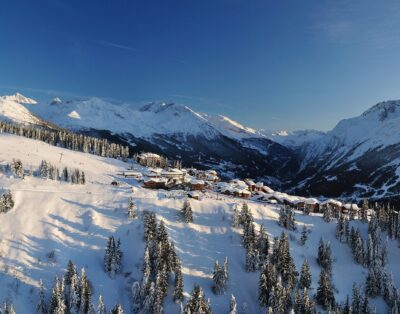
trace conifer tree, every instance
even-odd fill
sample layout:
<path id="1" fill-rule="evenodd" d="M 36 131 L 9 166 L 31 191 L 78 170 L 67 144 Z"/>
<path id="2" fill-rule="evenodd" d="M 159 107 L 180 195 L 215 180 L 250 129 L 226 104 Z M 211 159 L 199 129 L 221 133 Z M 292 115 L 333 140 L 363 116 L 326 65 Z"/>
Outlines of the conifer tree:
<path id="1" fill-rule="evenodd" d="M 192 223 L 193 221 L 193 215 L 190 203 L 188 199 L 186 199 L 183 205 L 182 210 L 182 214 L 183 220 L 187 223 Z"/>
<path id="2" fill-rule="evenodd" d="M 143 307 L 143 313 L 148 314 L 153 314 L 154 312 L 154 307 L 156 299 L 156 292 L 155 287 L 153 282 L 151 282 L 151 283 L 148 294 L 145 297 Z"/>
<path id="3" fill-rule="evenodd" d="M 240 221 L 239 212 L 237 206 L 235 206 L 234 209 L 232 220 L 232 226 L 236 228 L 239 227 Z"/>
<path id="4" fill-rule="evenodd" d="M 112 309 L 110 313 L 113 314 L 124 314 L 124 312 L 121 305 L 120 304 L 116 304 L 113 309 Z"/>
<path id="5" fill-rule="evenodd" d="M 205 298 L 204 292 L 202 288 L 198 285 L 195 285 L 193 290 L 191 294 L 191 296 L 186 305 L 185 310 L 186 313 L 197 314 L 210 314 L 212 313 L 211 309 L 210 304 Z"/>
<path id="6" fill-rule="evenodd" d="M 183 279 L 181 270 L 179 264 L 179 269 L 178 267 L 175 271 L 174 285 L 174 289 L 173 300 L 176 301 L 182 301 L 184 297 L 183 292 Z"/>
<path id="7" fill-rule="evenodd" d="M 335 300 L 332 286 L 330 277 L 326 270 L 322 269 L 318 283 L 319 285 L 317 289 L 316 299 L 318 304 L 322 306 L 324 309 L 333 308 L 335 304 Z"/>
<path id="8" fill-rule="evenodd" d="M 271 263 L 267 262 L 263 267 L 261 271 L 259 283 L 259 297 L 258 297 L 260 304 L 263 307 L 267 307 L 269 304 L 269 302 L 271 295 L 272 288 L 275 287 L 278 281 L 277 272 L 274 265 Z"/>
<path id="9" fill-rule="evenodd" d="M 308 231 L 306 225 L 303 225 L 300 241 L 301 246 L 302 245 L 306 245 L 305 244 L 308 238 Z"/>
<path id="10" fill-rule="evenodd" d="M 103 299 L 103 298 L 100 294 L 98 301 L 97 313 L 95 314 L 107 314 L 106 306 L 105 305 Z"/>
<path id="11" fill-rule="evenodd" d="M 132 311 L 133 313 L 137 313 L 140 311 L 141 305 L 141 289 L 140 285 L 138 281 L 136 281 L 132 284 L 131 291 L 132 307 Z"/>
<path id="12" fill-rule="evenodd" d="M 307 260 L 305 259 L 302 266 L 299 281 L 299 287 L 300 289 L 304 289 L 305 288 L 310 289 L 311 285 L 311 280 L 312 280 L 311 276 L 310 267 Z"/>
<path id="13" fill-rule="evenodd" d="M 133 197 L 129 198 L 128 207 L 128 218 L 131 219 L 136 219 L 137 217 L 137 209 L 135 203 L 133 201 Z"/>
<path id="14" fill-rule="evenodd" d="M 91 298 L 92 296 L 91 286 L 87 277 L 86 272 L 84 268 L 82 268 L 81 273 L 80 291 L 81 293 L 80 308 L 80 312 L 84 314 L 90 313 L 89 312 L 92 302 Z"/>
<path id="15" fill-rule="evenodd" d="M 39 282 L 39 290 L 38 294 L 39 300 L 36 309 L 36 314 L 45 314 L 47 313 L 47 309 L 45 299 L 45 294 L 44 289 L 43 282 L 41 279 Z"/>
<path id="16" fill-rule="evenodd" d="M 229 314 L 237 314 L 237 303 L 235 298 L 233 294 L 231 296 L 229 307 Z"/>
<path id="17" fill-rule="evenodd" d="M 62 289 L 60 281 L 58 277 L 59 276 L 56 276 L 55 281 L 52 292 L 49 308 L 49 313 L 54 314 L 62 314 L 66 313 L 66 307 Z"/>

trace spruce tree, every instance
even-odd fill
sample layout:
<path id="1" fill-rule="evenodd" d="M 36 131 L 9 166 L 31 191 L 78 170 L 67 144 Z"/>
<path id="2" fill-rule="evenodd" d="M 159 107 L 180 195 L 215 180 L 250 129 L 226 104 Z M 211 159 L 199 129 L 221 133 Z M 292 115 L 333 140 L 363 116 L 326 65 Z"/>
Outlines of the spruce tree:
<path id="1" fill-rule="evenodd" d="M 100 294 L 98 301 L 97 313 L 95 314 L 107 314 L 106 306 L 105 305 L 103 299 L 103 298 Z"/>
<path id="2" fill-rule="evenodd" d="M 308 231 L 306 225 L 303 225 L 300 241 L 301 246 L 302 245 L 306 245 L 305 244 L 308 238 Z"/>
<path id="3" fill-rule="evenodd" d="M 322 269 L 321 271 L 319 280 L 318 285 L 316 297 L 317 303 L 323 307 L 324 309 L 333 308 L 335 304 L 335 300 L 332 286 L 330 276 L 326 270 Z"/>
<path id="4" fill-rule="evenodd" d="M 184 297 L 183 292 L 183 278 L 182 273 L 180 267 L 175 270 L 174 287 L 173 301 L 182 301 Z"/>
<path id="5" fill-rule="evenodd" d="M 233 294 L 232 293 L 229 305 L 229 314 L 237 314 L 237 303 L 235 298 Z"/>
<path id="6" fill-rule="evenodd" d="M 128 214 L 127 214 L 129 219 L 136 219 L 137 217 L 137 209 L 135 203 L 133 201 L 133 197 L 129 198 L 128 207 Z"/>
<path id="7" fill-rule="evenodd" d="M 310 269 L 310 267 L 307 260 L 305 259 L 302 266 L 299 281 L 299 287 L 300 289 L 304 289 L 305 288 L 310 289 L 312 280 Z"/>
<path id="8" fill-rule="evenodd" d="M 138 281 L 135 281 L 132 285 L 131 290 L 132 308 L 132 312 L 134 313 L 138 313 L 140 310 L 142 301 L 141 296 L 141 289 L 140 285 Z"/>
<path id="9" fill-rule="evenodd" d="M 111 310 L 110 314 L 124 314 L 124 312 L 121 305 L 120 304 L 116 304 L 112 310 Z"/>
<path id="10" fill-rule="evenodd" d="M 187 198 L 184 202 L 181 213 L 182 213 L 183 220 L 187 223 L 192 223 L 193 221 L 193 215 L 190 203 L 188 199 Z"/>
<path id="11" fill-rule="evenodd" d="M 193 290 L 191 294 L 191 296 L 186 305 L 185 310 L 186 313 L 197 314 L 210 314 L 212 313 L 210 305 L 205 298 L 204 292 L 202 288 L 198 285 L 195 285 Z"/>
<path id="12" fill-rule="evenodd" d="M 44 289 L 43 282 L 41 279 L 39 282 L 39 290 L 38 294 L 39 300 L 36 309 L 36 313 L 39 314 L 45 314 L 47 313 L 47 309 L 45 299 L 45 294 Z"/>

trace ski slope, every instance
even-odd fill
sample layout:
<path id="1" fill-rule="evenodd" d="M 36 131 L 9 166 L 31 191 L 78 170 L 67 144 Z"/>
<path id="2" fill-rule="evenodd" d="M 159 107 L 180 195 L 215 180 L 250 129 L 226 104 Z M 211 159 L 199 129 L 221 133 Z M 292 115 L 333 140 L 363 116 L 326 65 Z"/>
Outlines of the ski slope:
<path id="1" fill-rule="evenodd" d="M 140 217 L 143 210 L 154 211 L 159 219 L 164 221 L 182 262 L 185 294 L 189 295 L 196 282 L 203 287 L 215 313 L 228 313 L 230 294 L 235 295 L 239 307 L 246 301 L 250 313 L 266 313 L 257 305 L 259 273 L 245 273 L 245 250 L 241 244 L 240 230 L 230 227 L 234 205 L 243 203 L 240 199 L 222 196 L 209 192 L 200 201 L 190 200 L 195 218 L 192 224 L 183 223 L 178 215 L 185 199 L 176 192 L 143 189 L 136 180 L 118 178 L 116 174 L 131 165 L 115 160 L 54 147 L 41 142 L 12 135 L 0 134 L 0 164 L 11 162 L 13 158 L 20 158 L 25 168 L 35 170 L 43 158 L 61 168 L 66 166 L 85 170 L 87 185 L 75 185 L 28 176 L 23 179 L 15 178 L 0 173 L 0 187 L 12 190 L 15 202 L 14 209 L 0 217 L 0 301 L 10 300 L 15 306 L 17 313 L 32 313 L 37 303 L 37 289 L 40 278 L 44 281 L 48 298 L 56 274 L 61 275 L 71 258 L 79 268 L 85 267 L 94 289 L 93 301 L 96 307 L 99 294 L 103 295 L 108 310 L 117 303 L 121 303 L 126 313 L 130 313 L 130 288 L 133 282 L 142 278 L 141 267 L 144 248 L 142 219 L 130 221 L 126 216 L 126 209 L 129 197 L 133 197 L 138 207 Z M 335 296 L 338 301 L 344 301 L 347 294 L 351 294 L 352 282 L 364 283 L 368 270 L 353 263 L 350 247 L 335 240 L 335 223 L 325 223 L 319 215 L 304 216 L 296 212 L 296 220 L 299 227 L 297 231 L 289 233 L 291 250 L 298 272 L 305 257 L 309 261 L 312 273 L 312 295 L 316 290 L 320 269 L 315 260 L 320 237 L 331 242 L 333 254 L 333 281 L 337 292 Z M 121 239 L 123 254 L 123 273 L 112 280 L 103 270 L 103 257 L 107 239 L 111 234 Z M 268 205 L 250 201 L 248 203 L 257 224 L 264 224 L 271 239 L 285 230 L 277 224 L 279 210 L 276 205 Z M 217 296 L 211 292 L 213 267 L 216 259 L 221 262 L 228 256 L 230 278 L 226 294 Z M 400 251 L 395 241 L 390 241 L 389 262 L 396 284 L 400 287 Z M 308 241 L 304 247 L 298 243 L 303 223 L 311 230 Z M 165 303 L 165 313 L 178 313 L 178 306 L 173 303 L 170 290 Z M 386 311 L 386 306 L 380 298 L 372 302 L 381 314 Z M 126 184 L 116 187 L 109 185 L 114 180 L 125 181 Z M 55 258 L 47 258 L 53 250 Z M 366 233 L 366 225 L 361 225 L 362 230 Z"/>

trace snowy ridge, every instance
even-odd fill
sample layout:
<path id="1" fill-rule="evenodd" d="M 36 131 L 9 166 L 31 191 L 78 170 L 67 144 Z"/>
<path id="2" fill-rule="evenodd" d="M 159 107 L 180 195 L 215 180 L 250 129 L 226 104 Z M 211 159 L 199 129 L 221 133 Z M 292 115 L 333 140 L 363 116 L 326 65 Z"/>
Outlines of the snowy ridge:
<path id="1" fill-rule="evenodd" d="M 88 99 L 65 101 L 53 101 L 50 105 L 44 104 L 29 108 L 40 116 L 60 126 L 73 129 L 88 128 L 103 130 L 108 130 L 119 133 L 129 133 L 139 137 L 150 137 L 155 134 L 171 134 L 202 135 L 208 138 L 213 138 L 218 135 L 224 135 L 238 139 L 252 137 L 261 137 L 255 130 L 243 126 L 236 122 L 224 116 L 214 116 L 196 112 L 187 106 L 171 103 L 150 103 L 138 108 L 130 104 L 118 104 L 110 102 L 97 98 L 92 98 Z"/>
<path id="2" fill-rule="evenodd" d="M 34 115 L 24 106 L 20 103 L 36 104 L 36 101 L 25 97 L 17 93 L 16 95 L 0 97 L 0 118 L 1 120 L 14 122 L 20 124 L 41 124 L 41 120 Z"/>
<path id="3" fill-rule="evenodd" d="M 322 138 L 325 134 L 325 132 L 314 130 L 306 130 L 288 131 L 284 130 L 276 131 L 261 130 L 259 131 L 273 141 L 290 148 L 296 149 Z"/>

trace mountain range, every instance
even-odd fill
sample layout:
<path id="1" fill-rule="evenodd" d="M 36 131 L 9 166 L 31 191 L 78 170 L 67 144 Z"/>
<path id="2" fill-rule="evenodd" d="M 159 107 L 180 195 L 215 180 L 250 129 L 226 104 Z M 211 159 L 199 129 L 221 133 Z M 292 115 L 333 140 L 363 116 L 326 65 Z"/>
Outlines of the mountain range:
<path id="1" fill-rule="evenodd" d="M 131 152 L 150 151 L 163 154 L 172 159 L 181 159 L 185 165 L 193 165 L 199 168 L 214 168 L 227 178 L 236 176 L 256 178 L 276 187 L 305 195 L 351 198 L 370 197 L 378 198 L 398 195 L 400 190 L 400 101 L 388 101 L 379 103 L 357 117 L 340 121 L 331 131 L 325 132 L 310 130 L 289 132 L 285 131 L 272 132 L 264 129 L 257 130 L 243 125 L 225 116 L 197 112 L 186 106 L 173 103 L 149 103 L 141 106 L 107 101 L 98 98 L 63 100 L 56 98 L 49 103 L 41 103 L 17 93 L 13 95 L 0 97 L 0 119 L 21 124 L 37 125 L 42 127 L 65 128 L 81 133 L 104 137 L 117 142 L 130 145 Z"/>

